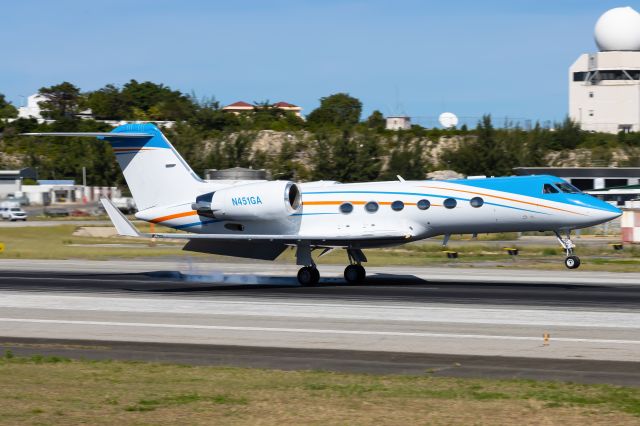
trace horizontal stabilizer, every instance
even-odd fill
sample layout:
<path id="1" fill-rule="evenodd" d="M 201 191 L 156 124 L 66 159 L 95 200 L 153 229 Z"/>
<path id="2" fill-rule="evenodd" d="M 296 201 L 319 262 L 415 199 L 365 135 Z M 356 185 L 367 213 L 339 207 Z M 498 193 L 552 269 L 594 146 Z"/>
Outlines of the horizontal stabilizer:
<path id="1" fill-rule="evenodd" d="M 116 229 L 119 235 L 126 236 L 137 237 L 141 236 L 141 235 L 134 226 L 113 203 L 109 199 L 105 198 L 101 198 L 100 200 L 107 213 L 109 217 Z"/>
<path id="2" fill-rule="evenodd" d="M 111 132 L 49 132 L 45 133 L 23 133 L 19 135 L 26 136 L 49 136 L 72 137 L 85 137 L 108 138 L 150 138 L 154 136 L 154 135 L 147 133 L 127 133 L 123 132 L 119 133 Z"/>

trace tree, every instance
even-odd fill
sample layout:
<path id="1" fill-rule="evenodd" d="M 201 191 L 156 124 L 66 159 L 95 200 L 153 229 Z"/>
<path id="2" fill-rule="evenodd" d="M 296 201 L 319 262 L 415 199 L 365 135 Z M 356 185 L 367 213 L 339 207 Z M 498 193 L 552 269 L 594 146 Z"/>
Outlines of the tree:
<path id="1" fill-rule="evenodd" d="M 584 142 L 585 137 L 579 125 L 568 117 L 560 124 L 555 124 L 556 130 L 552 133 L 550 149 L 574 149 Z"/>
<path id="2" fill-rule="evenodd" d="M 398 175 L 406 179 L 417 180 L 424 179 L 427 171 L 428 166 L 423 157 L 424 152 L 423 147 L 419 140 L 411 140 L 411 132 L 399 132 L 397 135 L 396 145 L 391 152 L 386 170 L 382 177 L 387 180 L 395 180 Z"/>
<path id="3" fill-rule="evenodd" d="M 357 124 L 360 119 L 362 108 L 362 103 L 356 98 L 352 97 L 346 93 L 338 93 L 320 99 L 320 106 L 314 110 L 307 116 L 307 120 L 310 126 L 317 127 L 329 126 L 339 128 L 349 128 Z"/>
<path id="4" fill-rule="evenodd" d="M 382 113 L 378 110 L 374 110 L 371 115 L 367 119 L 366 123 L 369 128 L 377 130 L 384 130 L 386 126 L 386 121 Z"/>
<path id="5" fill-rule="evenodd" d="M 5 100 L 5 95 L 0 92 L 0 119 L 9 118 L 13 118 L 17 117 L 18 110 L 9 102 Z"/>
<path id="6" fill-rule="evenodd" d="M 148 81 L 140 83 L 133 79 L 124 85 L 121 94 L 123 100 L 125 104 L 133 113 L 133 115 L 142 116 L 156 120 L 185 120 L 193 116 L 196 110 L 196 106 L 190 97 L 183 94 L 179 91 L 174 91 L 162 84 L 158 84 Z"/>
<path id="7" fill-rule="evenodd" d="M 74 85 L 68 82 L 64 82 L 59 84 L 48 87 L 42 87 L 38 93 L 47 99 L 38 103 L 42 111 L 42 115 L 46 118 L 57 120 L 65 117 L 69 118 L 78 112 L 79 106 L 81 100 L 80 89 Z"/>
<path id="8" fill-rule="evenodd" d="M 127 118 L 131 118 L 130 109 L 127 105 L 125 100 L 119 88 L 112 84 L 107 84 L 106 86 L 96 91 L 89 93 L 87 99 L 87 103 L 95 118 L 102 119 L 121 120 Z"/>
<path id="9" fill-rule="evenodd" d="M 475 129 L 476 136 L 475 140 L 469 137 L 464 139 L 464 143 L 455 151 L 451 150 L 445 151 L 442 156 L 442 163 L 446 167 L 468 175 L 479 175 L 496 176 L 510 174 L 517 163 L 514 147 L 508 146 L 508 137 L 498 135 L 493 127 L 490 115 L 485 115 Z"/>
<path id="10" fill-rule="evenodd" d="M 312 176 L 314 180 L 335 180 L 335 166 L 333 162 L 333 143 L 330 131 L 322 130 L 316 133 L 315 154 L 312 156 L 313 166 Z"/>
<path id="11" fill-rule="evenodd" d="M 377 180 L 380 176 L 382 166 L 381 153 L 381 144 L 379 135 L 369 130 L 367 130 L 355 136 L 356 152 L 354 161 L 356 165 L 354 173 L 349 180 L 357 182 L 370 181 Z"/>

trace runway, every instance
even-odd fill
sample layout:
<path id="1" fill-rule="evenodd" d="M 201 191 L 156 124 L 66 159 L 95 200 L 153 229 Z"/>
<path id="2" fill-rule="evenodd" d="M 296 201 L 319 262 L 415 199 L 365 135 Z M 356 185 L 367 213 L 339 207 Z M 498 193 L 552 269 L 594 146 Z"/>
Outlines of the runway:
<path id="1" fill-rule="evenodd" d="M 319 266 L 324 278 L 320 287 L 302 288 L 295 284 L 295 266 L 269 263 L 208 264 L 167 261 L 111 261 L 107 262 L 2 260 L 0 264 L 0 345 L 23 351 L 74 351 L 61 343 L 83 341 L 81 346 L 106 345 L 112 350 L 87 352 L 118 357 L 136 353 L 144 359 L 157 359 L 158 348 L 142 350 L 152 344 L 164 347 L 167 353 L 180 353 L 174 361 L 290 368 L 296 364 L 308 368 L 382 372 L 411 372 L 431 370 L 440 374 L 551 378 L 640 385 L 640 274 L 623 274 L 568 271 L 534 271 L 464 268 L 369 268 L 370 277 L 365 285 L 345 285 L 338 266 Z M 545 333 L 551 335 L 546 345 L 543 339 Z"/>

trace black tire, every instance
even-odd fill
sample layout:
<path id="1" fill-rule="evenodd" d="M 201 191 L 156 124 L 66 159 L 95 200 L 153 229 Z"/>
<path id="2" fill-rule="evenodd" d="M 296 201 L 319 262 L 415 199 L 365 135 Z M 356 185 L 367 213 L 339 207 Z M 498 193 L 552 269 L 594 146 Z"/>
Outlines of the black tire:
<path id="1" fill-rule="evenodd" d="M 298 271 L 297 278 L 300 285 L 305 286 L 314 286 L 318 284 L 320 276 L 319 271 L 314 267 L 303 267 Z"/>
<path id="2" fill-rule="evenodd" d="M 366 276 L 366 272 L 364 268 L 360 265 L 348 265 L 344 271 L 344 276 L 345 280 L 349 283 L 359 283 L 363 281 Z"/>
<path id="3" fill-rule="evenodd" d="M 580 258 L 577 256 L 572 255 L 565 258 L 565 266 L 569 269 L 576 269 L 580 266 L 581 262 L 580 263 Z"/>
<path id="4" fill-rule="evenodd" d="M 313 285 L 318 285 L 320 279 L 320 275 L 319 271 L 316 267 L 312 267 L 311 270 L 313 277 Z"/>
<path id="5" fill-rule="evenodd" d="M 359 274 L 359 282 L 363 282 L 365 280 L 366 276 L 366 272 L 365 268 L 361 265 L 357 265 Z"/>

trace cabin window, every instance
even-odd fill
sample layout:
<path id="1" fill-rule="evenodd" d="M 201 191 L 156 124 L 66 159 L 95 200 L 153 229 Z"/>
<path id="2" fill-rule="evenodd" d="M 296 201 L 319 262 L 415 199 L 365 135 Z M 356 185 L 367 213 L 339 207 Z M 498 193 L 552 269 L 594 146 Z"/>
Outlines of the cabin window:
<path id="1" fill-rule="evenodd" d="M 426 210 L 429 209 L 430 205 L 430 204 L 429 200 L 425 199 L 422 199 L 418 201 L 417 204 L 418 209 L 422 210 Z"/>
<path id="2" fill-rule="evenodd" d="M 351 203 L 347 202 L 342 204 L 341 204 L 339 208 L 342 213 L 344 214 L 348 214 L 352 212 L 353 210 L 353 206 Z"/>
<path id="3" fill-rule="evenodd" d="M 481 207 L 484 203 L 484 202 L 483 198 L 479 197 L 475 197 L 470 200 L 470 205 L 475 208 L 477 208 Z"/>
<path id="4" fill-rule="evenodd" d="M 560 182 L 555 185 L 564 193 L 579 193 L 580 191 L 572 185 L 568 183 L 564 182 Z"/>
<path id="5" fill-rule="evenodd" d="M 402 201 L 398 200 L 393 202 L 392 201 L 391 206 L 392 210 L 396 211 L 400 211 L 403 210 L 404 206 L 404 204 Z"/>
<path id="6" fill-rule="evenodd" d="M 548 194 L 557 193 L 559 192 L 557 188 L 552 185 L 547 183 L 548 184 L 544 184 L 543 189 L 543 194 Z"/>
<path id="7" fill-rule="evenodd" d="M 443 205 L 444 207 L 448 209 L 452 209 L 456 207 L 457 205 L 457 201 L 453 198 L 448 198 L 444 200 Z"/>
<path id="8" fill-rule="evenodd" d="M 378 203 L 373 201 L 372 201 L 365 203 L 365 210 L 370 213 L 374 213 L 378 211 L 379 207 Z"/>

